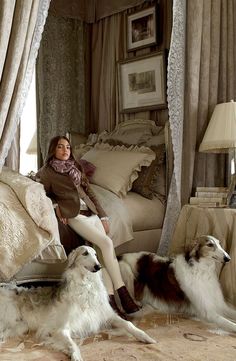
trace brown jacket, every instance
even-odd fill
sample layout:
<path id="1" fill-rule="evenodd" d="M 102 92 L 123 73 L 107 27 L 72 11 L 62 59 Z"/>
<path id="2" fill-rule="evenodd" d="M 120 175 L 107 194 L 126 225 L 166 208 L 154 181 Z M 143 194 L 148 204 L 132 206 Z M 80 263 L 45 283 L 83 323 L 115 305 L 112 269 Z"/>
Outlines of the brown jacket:
<path id="1" fill-rule="evenodd" d="M 40 179 L 40 181 L 44 186 L 47 196 L 51 198 L 53 202 L 55 202 L 59 205 L 61 213 L 64 218 L 73 218 L 80 213 L 80 199 L 83 199 L 87 206 L 92 212 L 92 213 L 97 214 L 100 218 L 106 216 L 105 212 L 99 203 L 89 184 L 86 190 L 83 186 L 76 187 L 71 178 L 68 174 L 59 173 L 54 170 L 51 166 L 45 165 L 38 171 L 37 175 Z"/>

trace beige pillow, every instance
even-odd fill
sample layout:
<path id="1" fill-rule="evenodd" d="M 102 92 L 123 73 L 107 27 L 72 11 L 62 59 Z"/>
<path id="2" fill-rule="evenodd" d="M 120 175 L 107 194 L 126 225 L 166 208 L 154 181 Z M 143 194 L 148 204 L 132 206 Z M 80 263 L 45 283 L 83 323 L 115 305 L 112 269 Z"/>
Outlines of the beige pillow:
<path id="1" fill-rule="evenodd" d="M 126 195 L 131 188 L 134 181 L 138 176 L 138 171 L 140 171 L 142 166 L 149 166 L 155 158 L 155 153 L 149 148 L 145 147 L 131 146 L 128 149 L 124 146 L 112 146 L 103 143 L 101 144 L 97 144 L 81 157 L 95 165 L 96 169 L 91 179 L 91 183 L 96 184 L 111 191 L 121 197 Z"/>
<path id="2" fill-rule="evenodd" d="M 144 197 L 151 199 L 155 196 L 159 198 L 163 204 L 166 202 L 166 177 L 165 154 L 165 145 L 162 141 L 162 135 L 159 136 L 153 136 L 153 143 L 159 145 L 151 145 L 150 147 L 156 155 L 155 159 L 152 162 L 149 167 L 141 167 L 141 171 L 137 173 L 138 175 L 137 179 L 133 182 L 132 186 L 131 191 L 138 193 Z M 105 140 L 109 145 L 114 146 L 120 145 L 121 146 L 129 147 L 130 145 L 124 143 L 118 140 L 110 139 Z"/>

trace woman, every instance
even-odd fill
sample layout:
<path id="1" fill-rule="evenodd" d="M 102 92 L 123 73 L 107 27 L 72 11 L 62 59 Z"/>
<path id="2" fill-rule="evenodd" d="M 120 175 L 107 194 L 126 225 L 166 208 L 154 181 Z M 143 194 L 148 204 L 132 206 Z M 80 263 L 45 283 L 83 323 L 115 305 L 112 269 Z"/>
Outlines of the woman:
<path id="1" fill-rule="evenodd" d="M 83 171 L 81 166 L 75 160 L 72 153 L 70 143 L 67 137 L 63 136 L 57 136 L 51 139 L 45 164 L 38 172 L 37 175 L 44 186 L 47 195 L 52 199 L 57 217 L 63 224 L 67 224 L 78 234 L 86 240 L 99 247 L 102 254 L 105 267 L 103 274 L 104 282 L 108 291 L 112 307 L 121 315 L 120 311 L 115 302 L 114 293 L 114 289 L 117 291 L 123 308 L 127 314 L 137 312 L 139 308 L 132 299 L 127 290 L 122 279 L 118 262 L 115 253 L 112 241 L 107 234 L 109 233 L 109 221 L 107 216 L 95 196 Z"/>

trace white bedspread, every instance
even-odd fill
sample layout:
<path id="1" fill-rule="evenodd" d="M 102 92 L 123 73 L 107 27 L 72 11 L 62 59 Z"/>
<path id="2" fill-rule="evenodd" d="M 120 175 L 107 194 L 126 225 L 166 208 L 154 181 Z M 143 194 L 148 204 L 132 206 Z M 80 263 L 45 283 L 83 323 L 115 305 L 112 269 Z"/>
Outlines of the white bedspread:
<path id="1" fill-rule="evenodd" d="M 51 201 L 46 195 L 42 184 L 38 183 L 7 168 L 4 166 L 0 176 L 0 281 L 8 281 L 26 264 L 35 259 L 41 262 L 52 262 L 65 261 L 66 257 L 65 253 L 60 241 L 57 222 Z M 113 193 L 96 185 L 91 185 L 100 203 L 109 216 L 110 220 L 110 231 L 109 235 L 113 241 L 115 247 L 133 239 L 132 222 L 122 200 Z"/>
<path id="2" fill-rule="evenodd" d="M 33 181 L 28 178 L 10 170 L 5 166 L 0 174 L 0 278 L 4 281 L 10 280 L 21 268 L 25 264 L 37 257 L 44 262 L 51 262 L 52 258 L 64 261 L 66 256 L 60 242 L 56 217 L 50 199 L 46 197 L 44 189 L 42 185 Z M 47 250 L 44 256 L 45 249 Z"/>
<path id="3" fill-rule="evenodd" d="M 113 193 L 95 184 L 90 184 L 96 196 L 104 210 L 109 215 L 110 229 L 109 235 L 113 241 L 114 247 L 116 247 L 124 243 L 133 239 L 132 221 L 129 214 L 126 209 L 122 200 Z"/>

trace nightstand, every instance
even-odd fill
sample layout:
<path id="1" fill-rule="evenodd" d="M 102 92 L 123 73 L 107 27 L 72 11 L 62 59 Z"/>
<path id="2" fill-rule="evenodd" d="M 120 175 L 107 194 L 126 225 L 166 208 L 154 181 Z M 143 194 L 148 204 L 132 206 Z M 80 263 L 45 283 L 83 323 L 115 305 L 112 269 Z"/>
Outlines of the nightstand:
<path id="1" fill-rule="evenodd" d="M 212 207 L 212 208 L 196 206 L 194 205 L 185 205 L 181 210 L 171 243 L 169 254 L 178 253 L 182 252 L 187 244 L 200 235 L 211 235 L 219 239 L 223 248 L 227 251 L 231 258 L 230 262 L 222 267 L 219 267 L 220 280 L 224 294 L 227 300 L 236 306 L 236 209 Z"/>

